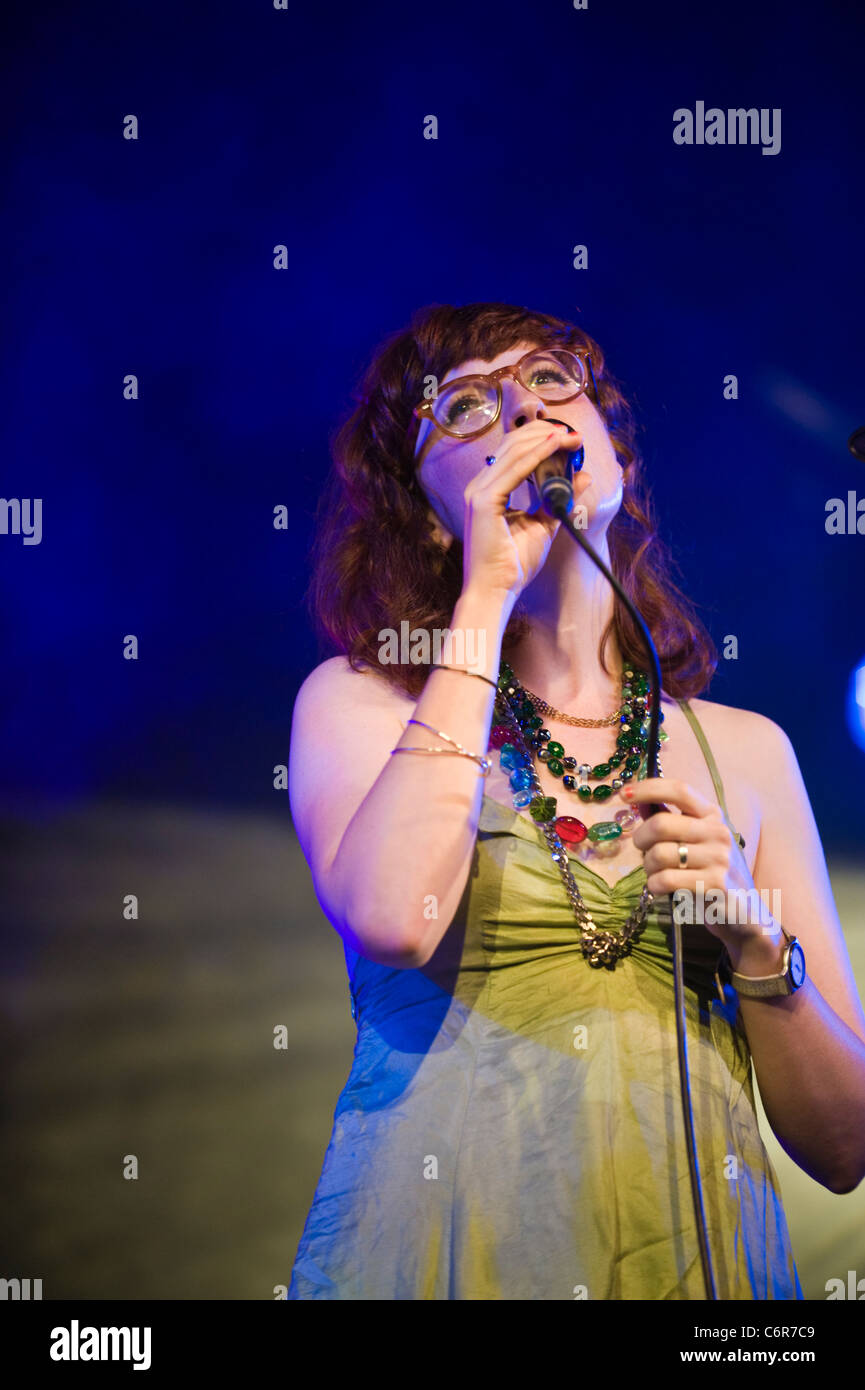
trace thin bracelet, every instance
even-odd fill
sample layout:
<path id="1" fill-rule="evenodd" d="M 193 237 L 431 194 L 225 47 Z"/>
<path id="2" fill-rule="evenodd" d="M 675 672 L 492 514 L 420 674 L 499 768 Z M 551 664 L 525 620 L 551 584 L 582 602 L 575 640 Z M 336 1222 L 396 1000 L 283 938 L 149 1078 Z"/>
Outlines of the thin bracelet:
<path id="1" fill-rule="evenodd" d="M 433 662 L 429 664 L 431 668 L 440 669 L 452 670 L 478 678 L 483 680 L 490 684 L 498 692 L 498 686 L 496 682 L 485 676 L 477 672 L 470 671 L 465 668 L 460 668 Z"/>
<path id="2" fill-rule="evenodd" d="M 468 757 L 477 762 L 484 777 L 488 776 L 492 765 L 490 760 L 462 749 L 431 747 L 419 747 L 409 746 L 390 750 L 391 754 L 415 752 L 424 753 L 442 753 Z"/>
<path id="3" fill-rule="evenodd" d="M 487 777 L 492 767 L 491 760 L 479 754 L 473 753 L 466 749 L 443 731 L 437 730 L 428 724 L 412 717 L 407 722 L 406 727 L 412 723 L 417 724 L 428 729 L 451 744 L 452 748 L 433 748 L 412 746 L 390 750 L 391 754 L 405 752 L 449 753 L 468 757 L 477 762 L 483 776 Z"/>

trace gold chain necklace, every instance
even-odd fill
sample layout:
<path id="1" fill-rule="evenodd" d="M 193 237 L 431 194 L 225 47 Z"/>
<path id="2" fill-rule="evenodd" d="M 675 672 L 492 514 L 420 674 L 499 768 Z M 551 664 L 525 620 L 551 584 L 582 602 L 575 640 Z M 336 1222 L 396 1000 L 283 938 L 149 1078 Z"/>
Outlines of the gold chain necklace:
<path id="1" fill-rule="evenodd" d="M 609 716 L 602 719 L 594 720 L 568 715 L 558 710 L 529 690 L 523 684 L 522 688 L 536 707 L 539 713 L 571 726 L 599 728 L 611 726 L 619 722 L 621 707 Z"/>

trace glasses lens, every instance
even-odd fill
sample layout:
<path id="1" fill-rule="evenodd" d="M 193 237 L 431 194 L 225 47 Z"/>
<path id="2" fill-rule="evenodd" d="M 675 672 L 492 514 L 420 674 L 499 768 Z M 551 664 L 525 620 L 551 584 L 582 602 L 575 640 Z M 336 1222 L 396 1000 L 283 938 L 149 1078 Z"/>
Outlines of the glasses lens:
<path id="1" fill-rule="evenodd" d="M 583 360 L 563 349 L 554 349 L 536 352 L 522 363 L 521 376 L 524 385 L 535 392 L 546 402 L 559 401 L 572 398 L 586 386 L 586 376 Z"/>
<path id="2" fill-rule="evenodd" d="M 437 423 L 452 434 L 463 437 L 479 432 L 491 423 L 496 414 L 497 396 L 495 386 L 483 377 L 465 379 L 452 387 L 446 385 L 440 391 L 432 409 Z M 587 378 L 583 360 L 563 348 L 537 351 L 526 358 L 520 369 L 522 384 L 533 391 L 545 402 L 572 400 L 586 387 Z"/>
<path id="3" fill-rule="evenodd" d="M 491 422 L 496 412 L 497 398 L 495 387 L 481 378 L 466 380 L 450 389 L 447 385 L 441 389 L 433 407 L 434 416 L 439 425 L 457 435 L 470 435 L 482 429 Z"/>

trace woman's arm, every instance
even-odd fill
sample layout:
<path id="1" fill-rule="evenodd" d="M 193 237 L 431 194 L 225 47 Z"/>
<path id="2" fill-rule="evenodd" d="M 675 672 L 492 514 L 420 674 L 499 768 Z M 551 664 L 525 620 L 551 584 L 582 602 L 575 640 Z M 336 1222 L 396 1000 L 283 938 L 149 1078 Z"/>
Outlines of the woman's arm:
<path id="1" fill-rule="evenodd" d="M 784 731 L 769 719 L 750 711 L 739 711 L 742 736 L 761 802 L 762 826 L 752 878 L 758 890 L 780 890 L 779 920 L 787 932 L 798 937 L 806 956 L 807 976 L 804 986 L 792 995 L 763 998 L 738 997 L 767 1118 L 782 1147 L 802 1169 L 834 1193 L 852 1192 L 865 1175 L 865 1023 L 813 813 L 793 747 Z M 753 935 L 742 948 L 727 944 L 734 968 L 746 975 L 768 974 L 780 969 L 782 935 Z"/>
<path id="2" fill-rule="evenodd" d="M 415 753 L 390 756 L 393 746 L 449 746 L 423 726 L 402 724 L 413 716 L 442 731 L 474 753 L 486 754 L 495 698 L 493 685 L 460 672 L 432 669 L 416 706 L 399 700 L 379 676 L 352 671 L 342 657 L 318 666 L 301 688 L 294 708 L 289 774 L 289 793 L 293 819 L 323 911 L 347 945 L 367 958 L 392 967 L 409 968 L 425 965 L 453 918 L 468 878 L 485 782 L 478 764 L 465 756 Z M 454 610 L 450 629 L 472 629 L 475 645 L 465 650 L 485 653 L 476 669 L 495 683 L 499 668 L 501 639 L 514 602 L 508 597 L 464 592 Z M 456 666 L 454 655 L 441 660 Z"/>
<path id="3" fill-rule="evenodd" d="M 865 1023 L 831 890 L 822 848 L 795 754 L 784 731 L 765 717 L 748 711 L 729 711 L 730 721 L 719 743 L 727 768 L 732 766 L 754 791 L 761 812 L 761 831 L 752 872 L 735 842 L 720 807 L 681 779 L 653 778 L 629 786 L 622 794 L 635 805 L 661 800 L 669 807 L 646 819 L 634 832 L 633 843 L 643 853 L 649 891 L 654 894 L 706 891 L 706 901 L 723 913 L 706 913 L 705 924 L 727 947 L 735 971 L 757 977 L 780 972 L 785 931 L 799 938 L 806 957 L 807 982 L 792 995 L 762 998 L 739 995 L 739 1005 L 768 1119 L 781 1145 L 801 1168 L 834 1193 L 852 1192 L 865 1174 Z M 676 867 L 680 842 L 694 848 L 687 864 Z M 751 895 L 761 903 L 760 910 L 739 912 Z M 764 908 L 771 900 L 775 917 Z"/>

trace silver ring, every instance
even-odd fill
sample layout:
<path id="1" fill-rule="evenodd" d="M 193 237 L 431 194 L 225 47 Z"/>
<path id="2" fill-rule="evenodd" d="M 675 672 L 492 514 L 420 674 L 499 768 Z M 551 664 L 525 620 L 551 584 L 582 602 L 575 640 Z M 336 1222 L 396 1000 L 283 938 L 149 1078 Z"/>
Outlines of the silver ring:
<path id="1" fill-rule="evenodd" d="M 688 846 L 680 843 L 677 845 L 679 860 L 679 867 L 683 868 L 687 867 L 688 855 Z"/>

